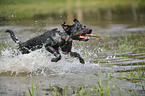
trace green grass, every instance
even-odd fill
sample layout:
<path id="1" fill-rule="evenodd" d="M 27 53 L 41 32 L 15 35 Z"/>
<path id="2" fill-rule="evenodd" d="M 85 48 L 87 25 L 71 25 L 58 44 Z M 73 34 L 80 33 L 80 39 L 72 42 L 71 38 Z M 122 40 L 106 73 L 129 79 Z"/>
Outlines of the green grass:
<path id="1" fill-rule="evenodd" d="M 61 12 L 62 8 L 62 6 L 64 6 L 65 5 L 64 0 L 60 0 L 57 2 L 53 2 L 57 0 L 52 1 L 54 0 L 43 0 L 43 2 L 39 0 L 18 0 L 12 1 L 14 0 L 6 1 L 8 0 L 1 2 L 0 4 L 0 8 L 4 10 L 1 10 L 0 12 L 1 16 L 5 16 L 9 18 L 29 18 L 35 16 L 33 15 L 42 14 L 47 14 L 55 12 L 59 12 L 57 13 Z M 63 9 L 64 11 L 64 8 Z"/>
<path id="2" fill-rule="evenodd" d="M 36 85 L 35 84 L 36 91 L 36 95 L 35 95 L 33 81 L 31 84 L 31 91 L 30 88 L 28 88 L 30 96 L 39 96 L 38 90 Z"/>
<path id="3" fill-rule="evenodd" d="M 119 41 L 117 46 L 119 47 L 116 49 L 120 49 L 116 52 L 121 54 L 119 55 L 121 56 L 126 56 L 124 55 L 129 56 L 131 55 L 129 54 L 127 54 L 123 55 L 122 53 L 128 52 L 137 53 L 141 53 L 145 51 L 144 46 L 145 46 L 143 36 L 144 38 L 143 32 L 138 32 L 136 37 L 136 34 L 134 37 L 134 34 L 130 34 L 122 36 L 120 41 Z"/>
<path id="4" fill-rule="evenodd" d="M 0 3 L 0 17 L 2 17 L 10 19 L 29 18 L 31 18 L 35 16 L 40 14 L 44 15 L 53 14 L 62 15 L 67 13 L 67 0 L 34 0 L 1 0 Z M 118 5 L 123 5 L 121 6 L 130 5 L 145 5 L 145 1 L 143 0 L 81 0 L 81 4 L 80 8 L 84 11 L 83 12 L 95 11 L 101 8 L 103 9 L 112 8 Z M 72 12 L 76 13 L 77 0 L 71 0 L 71 6 Z"/>
<path id="5" fill-rule="evenodd" d="M 138 96 L 135 90 L 136 89 L 121 88 L 120 84 L 114 84 L 113 81 L 114 78 L 120 80 L 125 79 L 130 81 L 131 83 L 133 79 L 134 80 L 138 80 L 137 81 L 135 84 L 136 87 L 141 87 L 143 91 L 145 91 L 144 87 L 145 87 L 143 80 L 145 78 L 144 75 L 144 70 L 143 70 L 139 67 L 136 68 L 136 73 L 133 69 L 131 64 L 131 69 L 129 73 L 127 71 L 127 74 L 123 74 L 123 72 L 121 72 L 121 74 L 117 72 L 118 73 L 104 73 L 100 72 L 98 78 L 101 78 L 95 83 L 94 81 L 94 85 L 85 85 L 76 90 L 75 90 L 72 88 L 67 86 L 67 87 L 62 88 L 54 86 L 53 87 L 51 83 L 49 83 L 47 91 L 51 93 L 47 93 L 47 95 L 52 96 L 91 96 L 89 95 L 94 96 Z M 42 95 L 38 93 L 38 90 L 35 84 L 36 90 L 35 92 L 33 83 L 32 81 L 31 89 L 32 90 L 28 89 L 30 96 L 40 96 Z M 91 79 L 93 75 L 94 74 L 90 75 L 90 79 Z M 105 75 L 105 79 L 103 81 L 102 77 L 104 77 Z M 116 76 L 113 75 L 116 74 Z M 124 71 L 125 73 L 125 68 Z M 104 83 L 105 81 L 105 85 Z M 118 76 L 120 77 L 117 77 Z M 34 95 L 35 94 L 37 95 Z"/>

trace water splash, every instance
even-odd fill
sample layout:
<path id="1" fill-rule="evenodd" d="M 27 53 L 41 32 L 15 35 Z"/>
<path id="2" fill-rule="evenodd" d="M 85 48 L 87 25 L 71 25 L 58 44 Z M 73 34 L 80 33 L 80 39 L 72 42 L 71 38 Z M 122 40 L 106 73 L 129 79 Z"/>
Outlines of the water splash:
<path id="1" fill-rule="evenodd" d="M 0 59 L 0 73 L 9 73 L 9 71 L 11 76 L 14 72 L 15 74 L 16 75 L 21 73 L 28 74 L 43 74 L 43 75 L 47 73 L 52 74 L 57 73 L 61 74 L 70 72 L 72 71 L 71 69 L 77 68 L 79 66 L 84 66 L 80 64 L 78 59 L 76 58 L 71 57 L 68 55 L 62 55 L 62 59 L 58 62 L 57 63 L 51 62 L 51 58 L 53 58 L 53 55 L 52 55 L 46 51 L 45 50 L 43 47 L 41 50 L 37 50 L 28 54 L 24 54 L 17 55 L 13 54 L 13 50 L 7 49 L 1 51 L 2 55 Z"/>

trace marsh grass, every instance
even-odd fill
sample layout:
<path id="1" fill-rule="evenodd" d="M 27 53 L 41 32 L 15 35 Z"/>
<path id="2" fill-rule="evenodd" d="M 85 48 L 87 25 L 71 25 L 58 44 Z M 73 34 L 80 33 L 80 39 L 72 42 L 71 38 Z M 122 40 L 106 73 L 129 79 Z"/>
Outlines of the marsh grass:
<path id="1" fill-rule="evenodd" d="M 138 53 L 144 52 L 145 50 L 144 46 L 145 46 L 144 40 L 143 35 L 144 37 L 143 32 L 139 32 L 138 31 L 137 36 L 133 37 L 135 36 L 131 36 L 135 34 L 132 34 L 124 35 L 121 40 L 123 40 L 118 43 L 118 49 L 120 50 L 116 51 L 116 52 L 120 53 L 120 56 L 124 56 L 124 54 L 122 54 L 123 53 L 127 52 Z M 129 55 L 128 56 L 131 54 L 125 54 L 125 55 Z M 133 38 L 135 39 L 132 39 Z"/>
<path id="2" fill-rule="evenodd" d="M 50 82 L 49 85 L 49 91 L 47 92 L 50 92 L 49 96 L 138 96 L 135 89 L 130 89 L 126 88 L 126 89 L 121 87 L 120 84 L 114 84 L 113 81 L 114 79 L 118 79 L 120 80 L 125 79 L 130 82 L 135 83 L 135 88 L 138 87 L 142 87 L 142 90 L 145 91 L 144 87 L 145 87 L 144 81 L 143 81 L 145 77 L 144 76 L 144 72 L 139 66 L 136 68 L 136 72 L 135 73 L 131 63 L 131 69 L 128 74 L 128 72 L 127 72 L 124 74 L 123 75 L 121 70 L 121 74 L 117 72 L 118 73 L 100 73 L 99 77 L 98 75 L 99 80 L 94 83 L 94 85 L 85 85 L 76 90 L 70 87 L 60 88 L 56 86 L 54 87 Z M 31 91 L 28 87 L 28 89 L 30 96 L 40 96 L 42 95 L 38 93 L 38 90 L 36 84 L 34 89 L 33 81 L 31 85 Z M 94 74 L 90 75 L 90 79 L 94 76 L 92 75 Z M 105 77 L 105 80 L 101 79 L 104 77 Z M 124 68 L 124 72 L 126 71 Z M 105 86 L 104 84 L 105 82 Z"/>
<path id="3" fill-rule="evenodd" d="M 51 96 L 91 96 L 89 95 L 98 96 L 104 96 L 104 95 L 108 96 L 116 96 L 116 93 L 115 95 L 116 92 L 114 92 L 114 95 L 112 94 L 113 92 L 109 91 L 113 89 L 111 88 L 114 88 L 114 85 L 112 86 L 111 87 L 109 82 L 108 84 L 107 82 L 106 87 L 105 89 L 101 88 L 104 86 L 101 86 L 100 82 L 98 82 L 98 85 L 94 86 L 82 86 L 80 89 L 80 90 L 71 91 L 74 89 L 70 88 L 63 88 L 63 92 L 62 90 L 63 93 L 59 93 L 61 92 L 56 88 L 55 87 L 53 91 L 52 89 L 53 93 L 54 94 L 48 94 Z M 42 96 L 37 94 L 39 94 L 37 88 L 35 92 L 34 93 L 34 89 L 32 85 L 31 91 L 28 87 L 29 95 L 31 96 Z M 122 94 L 120 90 L 118 90 L 118 91 L 120 95 L 121 96 L 125 96 L 123 92 Z M 69 90 L 69 95 L 68 93 Z M 36 91 L 36 95 L 35 94 Z"/>
<path id="4" fill-rule="evenodd" d="M 38 90 L 36 84 L 35 86 L 36 92 L 33 91 L 35 91 L 34 88 L 33 82 L 31 82 L 31 91 L 29 87 L 28 89 L 30 96 L 35 96 L 39 96 Z M 35 95 L 35 94 L 36 94 L 37 95 Z"/>

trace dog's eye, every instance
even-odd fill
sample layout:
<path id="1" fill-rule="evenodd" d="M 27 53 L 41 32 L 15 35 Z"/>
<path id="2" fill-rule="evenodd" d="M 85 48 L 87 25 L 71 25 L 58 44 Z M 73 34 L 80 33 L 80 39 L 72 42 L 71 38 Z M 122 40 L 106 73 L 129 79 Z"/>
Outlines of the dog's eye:
<path id="1" fill-rule="evenodd" d="M 77 28 L 77 30 L 81 30 L 81 28 Z"/>
<path id="2" fill-rule="evenodd" d="M 79 28 L 79 30 L 82 30 L 82 28 Z"/>
<path id="3" fill-rule="evenodd" d="M 83 27 L 86 28 L 86 26 Z"/>

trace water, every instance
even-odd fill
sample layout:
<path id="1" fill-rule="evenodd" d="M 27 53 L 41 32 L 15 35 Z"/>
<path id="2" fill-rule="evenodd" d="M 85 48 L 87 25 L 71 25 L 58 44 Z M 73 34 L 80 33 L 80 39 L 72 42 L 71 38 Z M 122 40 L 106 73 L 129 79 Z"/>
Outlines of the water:
<path id="1" fill-rule="evenodd" d="M 115 89 L 115 95 L 120 95 L 116 91 L 115 87 L 119 87 L 122 93 L 128 95 L 132 93 L 124 90 L 126 89 L 130 89 L 135 91 L 137 95 L 145 95 L 144 89 L 145 81 L 145 77 L 142 76 L 142 81 L 137 77 L 131 80 L 131 74 L 138 74 L 135 76 L 139 76 L 139 72 L 137 71 L 141 70 L 140 74 L 144 75 L 145 65 L 145 26 L 142 22 L 137 24 L 130 22 L 124 24 L 118 23 L 112 23 L 101 25 L 103 24 L 94 24 L 98 21 L 94 21 L 92 26 L 90 23 L 86 23 L 86 25 L 89 25 L 88 27 L 93 29 L 93 34 L 100 35 L 102 38 L 90 38 L 89 42 L 84 42 L 74 41 L 72 50 L 80 53 L 86 62 L 85 65 L 80 64 L 77 58 L 73 58 L 68 55 L 62 55 L 62 59 L 56 63 L 50 62 L 53 55 L 49 53 L 44 48 L 35 51 L 29 54 L 21 55 L 23 54 L 17 55 L 13 54 L 17 47 L 17 46 L 11 39 L 9 35 L 4 33 L 5 29 L 10 29 L 14 30 L 17 37 L 22 41 L 28 40 L 30 38 L 41 34 L 46 31 L 56 27 L 60 27 L 61 22 L 58 20 L 54 25 L 49 23 L 44 24 L 40 21 L 32 20 L 30 24 L 31 25 L 21 24 L 21 21 L 11 21 L 13 22 L 6 21 L 6 23 L 2 23 L 0 27 L 0 40 L 1 44 L 0 63 L 0 96 L 23 96 L 28 95 L 28 88 L 31 88 L 31 81 L 38 87 L 40 95 L 47 95 L 53 92 L 49 88 L 50 82 L 53 87 L 63 88 L 67 88 L 71 87 L 74 90 L 80 90 L 81 87 L 85 85 L 90 87 L 91 85 L 96 86 L 98 81 L 102 80 L 102 85 L 104 89 L 106 85 L 106 81 L 110 80 L 111 90 L 114 91 Z M 105 76 L 109 76 L 108 78 Z"/>

